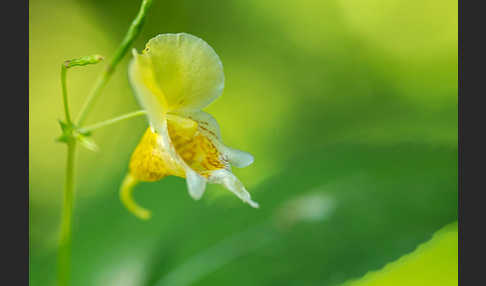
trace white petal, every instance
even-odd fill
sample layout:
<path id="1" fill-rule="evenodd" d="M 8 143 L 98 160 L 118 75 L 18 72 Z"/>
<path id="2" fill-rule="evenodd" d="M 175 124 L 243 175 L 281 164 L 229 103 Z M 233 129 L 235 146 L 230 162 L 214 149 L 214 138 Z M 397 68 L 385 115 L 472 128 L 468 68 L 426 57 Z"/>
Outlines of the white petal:
<path id="1" fill-rule="evenodd" d="M 229 171 L 224 169 L 220 169 L 212 172 L 209 178 L 210 182 L 215 183 L 221 184 L 225 187 L 232 192 L 242 200 L 247 203 L 251 206 L 255 208 L 259 207 L 258 203 L 252 201 L 249 192 L 245 188 L 241 182 Z"/>
<path id="2" fill-rule="evenodd" d="M 239 168 L 243 168 L 247 166 L 248 166 L 254 162 L 254 158 L 250 153 L 243 151 L 224 146 L 223 150 L 221 150 L 221 151 L 230 164 L 235 166 Z"/>
<path id="3" fill-rule="evenodd" d="M 205 190 L 206 184 L 206 179 L 201 176 L 191 169 L 186 169 L 186 180 L 188 188 L 189 193 L 192 198 L 196 200 L 199 200 L 202 196 Z"/>

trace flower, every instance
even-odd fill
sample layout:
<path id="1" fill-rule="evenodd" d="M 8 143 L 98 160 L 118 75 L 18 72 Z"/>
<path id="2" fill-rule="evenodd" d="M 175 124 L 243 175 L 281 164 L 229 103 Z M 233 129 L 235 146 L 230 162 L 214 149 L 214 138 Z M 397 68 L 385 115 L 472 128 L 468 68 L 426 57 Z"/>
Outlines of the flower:
<path id="1" fill-rule="evenodd" d="M 203 196 L 207 182 L 221 184 L 251 206 L 257 208 L 258 204 L 252 200 L 244 186 L 231 171 L 231 165 L 244 168 L 254 162 L 253 156 L 249 153 L 231 148 L 223 144 L 218 123 L 211 115 L 201 110 L 221 95 L 224 87 L 224 76 L 222 63 L 213 49 L 202 39 L 186 33 L 162 34 L 151 39 L 140 55 L 133 49 L 133 59 L 129 66 L 129 79 L 140 105 L 147 111 L 149 126 L 132 155 L 129 165 L 129 171 L 122 184 L 120 193 L 122 201 L 129 210 L 139 218 L 146 219 L 150 218 L 150 212 L 136 204 L 131 197 L 134 186 L 139 182 L 153 182 L 170 175 L 185 178 L 190 196 L 197 200 Z"/>

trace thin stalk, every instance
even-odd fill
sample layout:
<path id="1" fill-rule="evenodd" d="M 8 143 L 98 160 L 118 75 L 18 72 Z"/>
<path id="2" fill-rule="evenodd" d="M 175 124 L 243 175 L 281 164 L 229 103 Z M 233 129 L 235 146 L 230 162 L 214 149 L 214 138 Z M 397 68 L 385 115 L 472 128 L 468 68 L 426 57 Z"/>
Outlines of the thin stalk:
<path id="1" fill-rule="evenodd" d="M 140 110 L 138 111 L 137 111 L 126 114 L 107 120 L 91 125 L 82 128 L 81 131 L 88 132 L 94 131 L 95 130 L 124 120 L 147 114 L 145 110 Z"/>
<path id="2" fill-rule="evenodd" d="M 121 44 L 117 49 L 113 58 L 104 71 L 98 79 L 91 93 L 88 97 L 83 106 L 76 121 L 78 126 L 81 126 L 84 122 L 88 114 L 92 109 L 96 101 L 99 97 L 103 89 L 111 77 L 116 67 L 126 53 L 133 42 L 140 32 L 144 22 L 147 13 L 152 3 L 152 0 L 144 0 L 141 5 L 139 12 L 131 24 Z"/>
<path id="3" fill-rule="evenodd" d="M 67 68 L 65 64 L 66 63 L 63 63 L 61 69 L 61 80 L 62 88 L 63 102 L 65 114 L 66 121 L 69 125 L 70 124 L 72 123 L 70 114 L 69 110 L 68 101 L 67 91 L 66 82 L 66 76 Z"/>
<path id="4" fill-rule="evenodd" d="M 69 110 L 67 90 L 67 86 L 66 82 L 67 72 L 68 69 L 77 66 L 82 66 L 99 63 L 104 58 L 99 55 L 92 55 L 70 60 L 66 60 L 61 67 L 61 80 L 62 88 L 63 102 L 66 120 L 67 125 L 72 125 L 72 122 Z"/>
<path id="5" fill-rule="evenodd" d="M 71 253 L 72 231 L 72 221 L 74 190 L 74 173 L 76 149 L 76 141 L 72 141 L 67 144 L 68 147 L 67 152 L 67 163 L 64 190 L 64 196 L 63 209 L 61 219 L 61 232 L 58 259 L 58 286 L 65 286 L 69 285 L 71 270 Z"/>

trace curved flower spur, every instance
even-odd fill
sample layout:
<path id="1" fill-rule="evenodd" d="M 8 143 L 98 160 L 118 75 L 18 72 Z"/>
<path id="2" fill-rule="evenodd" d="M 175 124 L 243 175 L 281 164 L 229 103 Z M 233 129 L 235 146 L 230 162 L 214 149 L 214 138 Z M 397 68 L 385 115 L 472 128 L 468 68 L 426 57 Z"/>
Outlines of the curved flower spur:
<path id="1" fill-rule="evenodd" d="M 162 34 L 150 39 L 141 55 L 133 49 L 133 58 L 129 67 L 129 79 L 140 105 L 146 110 L 148 119 L 150 125 L 132 155 L 129 165 L 129 171 L 122 184 L 120 192 L 121 200 L 132 213 L 142 219 L 150 219 L 150 212 L 136 204 L 132 198 L 132 191 L 138 182 L 153 182 L 170 175 L 186 178 L 188 190 L 191 197 L 197 200 L 203 196 L 207 182 L 221 184 L 251 206 L 257 208 L 258 204 L 253 201 L 243 185 L 231 171 L 231 165 L 238 167 L 245 167 L 253 163 L 253 156 L 246 152 L 233 149 L 223 144 L 217 122 L 211 115 L 201 110 L 221 95 L 224 87 L 224 76 L 222 63 L 213 49 L 204 40 L 189 34 L 181 33 L 179 34 Z"/>

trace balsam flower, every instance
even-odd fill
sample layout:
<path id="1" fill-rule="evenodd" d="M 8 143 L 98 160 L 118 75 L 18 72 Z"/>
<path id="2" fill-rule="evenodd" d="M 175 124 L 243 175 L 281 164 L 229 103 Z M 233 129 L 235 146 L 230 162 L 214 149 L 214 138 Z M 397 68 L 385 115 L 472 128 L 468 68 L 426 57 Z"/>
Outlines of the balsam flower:
<path id="1" fill-rule="evenodd" d="M 203 196 L 207 182 L 221 184 L 245 202 L 256 208 L 258 204 L 253 201 L 243 185 L 231 171 L 231 165 L 238 167 L 245 167 L 251 164 L 254 160 L 251 154 L 230 148 L 222 143 L 219 126 L 211 115 L 201 110 L 221 95 L 224 87 L 224 76 L 222 64 L 217 54 L 205 41 L 192 35 L 182 33 L 158 35 L 150 40 L 141 54 L 133 51 L 134 57 L 129 66 L 129 79 L 140 105 L 146 110 L 150 125 L 130 158 L 129 171 L 121 187 L 121 198 L 128 209 L 138 217 L 145 219 L 150 218 L 150 212 L 137 205 L 132 199 L 131 194 L 135 185 L 140 181 L 153 182 L 170 175 L 185 178 L 190 196 L 197 200 Z"/>

